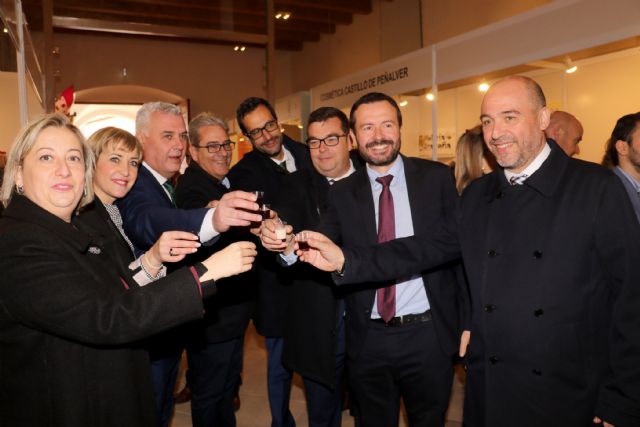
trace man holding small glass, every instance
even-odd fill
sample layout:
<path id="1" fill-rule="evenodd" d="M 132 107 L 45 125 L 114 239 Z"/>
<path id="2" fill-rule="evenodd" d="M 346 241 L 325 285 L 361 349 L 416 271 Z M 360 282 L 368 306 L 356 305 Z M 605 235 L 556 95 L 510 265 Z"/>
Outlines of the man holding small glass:
<path id="1" fill-rule="evenodd" d="M 273 107 L 265 99 L 252 97 L 242 101 L 237 110 L 237 122 L 242 132 L 251 142 L 253 150 L 245 155 L 230 171 L 229 178 L 233 190 L 256 191 L 264 191 L 263 204 L 270 204 L 280 190 L 282 182 L 288 174 L 298 170 L 311 168 L 308 150 L 302 145 L 282 133 Z M 258 257 L 256 264 L 259 276 L 254 323 L 258 332 L 265 337 L 268 359 L 268 372 L 267 376 L 269 400 L 272 417 L 272 427 L 295 427 L 295 421 L 289 409 L 289 400 L 292 374 L 282 364 L 285 294 L 286 275 L 267 251 L 263 251 Z"/>

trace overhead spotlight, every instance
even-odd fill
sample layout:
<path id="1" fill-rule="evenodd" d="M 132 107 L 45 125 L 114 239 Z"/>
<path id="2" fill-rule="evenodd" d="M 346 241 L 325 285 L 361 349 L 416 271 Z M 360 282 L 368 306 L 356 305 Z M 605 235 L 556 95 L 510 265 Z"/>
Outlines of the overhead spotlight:
<path id="1" fill-rule="evenodd" d="M 3 31 L 3 33 L 8 33 L 8 29 L 6 28 L 4 28 Z"/>
<path id="2" fill-rule="evenodd" d="M 244 52 L 246 50 L 246 46 L 242 46 L 240 49 L 241 52 Z"/>
<path id="3" fill-rule="evenodd" d="M 404 100 L 400 102 L 399 105 L 400 107 L 404 107 L 408 105 L 408 101 L 406 100 Z"/>
<path id="4" fill-rule="evenodd" d="M 485 82 L 483 82 L 478 86 L 478 90 L 482 92 L 486 92 L 489 88 L 489 84 Z"/>
<path id="5" fill-rule="evenodd" d="M 285 11 L 280 11 L 275 14 L 275 18 L 279 20 L 287 20 L 292 16 L 291 12 Z"/>
<path id="6" fill-rule="evenodd" d="M 567 55 L 564 60 L 565 69 L 565 73 L 570 74 L 575 72 L 578 68 Z"/>
<path id="7" fill-rule="evenodd" d="M 430 92 L 425 95 L 427 96 L 425 96 L 428 101 L 433 101 L 435 98 L 433 94 L 433 93 Z"/>
<path id="8" fill-rule="evenodd" d="M 296 126 L 300 129 L 303 129 L 303 126 L 300 124 Z"/>
<path id="9" fill-rule="evenodd" d="M 237 44 L 234 48 L 234 51 L 238 51 L 240 48 Z"/>

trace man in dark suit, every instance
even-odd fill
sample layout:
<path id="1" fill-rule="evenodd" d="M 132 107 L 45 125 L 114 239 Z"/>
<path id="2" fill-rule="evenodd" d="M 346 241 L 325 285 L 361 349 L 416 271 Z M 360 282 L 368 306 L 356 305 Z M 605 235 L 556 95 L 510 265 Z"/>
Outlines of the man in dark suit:
<path id="1" fill-rule="evenodd" d="M 349 378 L 363 426 L 398 426 L 400 399 L 404 401 L 410 425 L 443 426 L 453 377 L 452 361 L 461 331 L 458 306 L 464 302 L 452 268 L 442 268 L 426 272 L 417 269 L 412 273 L 383 283 L 375 279 L 360 286 L 347 287 L 346 330 Z M 444 165 L 425 160 L 400 156 L 402 115 L 393 98 L 381 93 L 370 93 L 360 98 L 352 107 L 350 117 L 351 136 L 357 141 L 360 154 L 367 166 L 334 185 L 329 195 L 328 209 L 318 228 L 345 245 L 360 246 L 421 233 L 453 212 L 457 195 L 451 170 Z"/>
<path id="2" fill-rule="evenodd" d="M 234 225 L 249 225 L 251 221 L 259 221 L 261 217 L 250 212 L 257 209 L 254 195 L 241 192 L 229 193 L 223 197 L 215 209 L 205 207 L 187 210 L 176 208 L 174 191 L 171 180 L 178 171 L 184 158 L 188 136 L 181 110 L 176 105 L 159 102 L 143 104 L 136 116 L 136 136 L 143 145 L 144 161 L 135 184 L 127 196 L 117 202 L 123 218 L 123 228 L 139 253 L 151 247 L 164 231 L 176 230 L 192 232 L 199 235 L 200 241 L 206 244 Z M 183 344 L 176 331 L 156 337 L 151 347 L 151 365 L 156 401 L 157 417 L 161 426 L 167 426 L 173 409 L 173 393 Z"/>
<path id="3" fill-rule="evenodd" d="M 236 425 L 234 399 L 239 383 L 242 364 L 244 334 L 252 311 L 252 277 L 250 272 L 220 283 L 217 298 L 208 300 L 205 304 L 205 315 L 203 320 L 191 325 L 187 350 L 188 362 L 187 383 L 193 395 L 191 401 L 192 422 L 194 427 L 231 427 Z M 234 143 L 229 141 L 227 122 L 209 113 L 202 113 L 189 122 L 189 152 L 192 159 L 183 175 L 179 177 L 176 192 L 177 206 L 182 209 L 195 209 L 215 205 L 229 190 L 229 181 L 226 177 L 229 170 Z M 206 258 L 233 241 L 232 233 L 228 232 L 212 245 L 205 247 L 185 260 L 190 264 Z"/>
<path id="4" fill-rule="evenodd" d="M 335 288 L 329 274 L 317 270 L 305 264 L 295 264 L 297 258 L 293 252 L 293 239 L 285 243 L 275 235 L 275 222 L 266 220 L 262 229 L 262 243 L 271 250 L 280 251 L 283 263 L 291 266 L 292 285 L 287 287 L 288 298 L 285 315 L 283 363 L 303 377 L 309 427 L 339 427 L 341 422 L 342 400 L 342 388 L 345 362 L 344 299 L 344 289 Z M 330 185 L 352 174 L 363 164 L 356 151 L 350 156 L 349 118 L 341 111 L 331 107 L 321 107 L 310 114 L 307 127 L 308 133 L 307 144 L 314 170 L 301 170 L 287 176 L 273 205 L 279 216 L 290 224 L 293 230 L 316 229 L 327 201 Z"/>
<path id="5" fill-rule="evenodd" d="M 502 168 L 473 182 L 464 193 L 457 221 L 443 224 L 433 233 L 365 249 L 341 251 L 320 237 L 311 235 L 310 243 L 322 249 L 322 255 L 310 251 L 308 260 L 327 269 L 341 269 L 342 280 L 355 283 L 372 275 L 390 278 L 419 266 L 429 268 L 462 253 L 471 293 L 472 315 L 465 408 L 465 425 L 498 427 L 547 425 L 577 427 L 603 422 L 605 426 L 640 426 L 640 314 L 640 228 L 624 189 L 615 175 L 598 165 L 570 158 L 551 140 L 545 140 L 543 132 L 550 119 L 543 92 L 537 83 L 527 77 L 513 76 L 496 82 L 484 96 L 481 118 L 485 141 Z M 389 262 L 389 258 L 401 253 L 406 255 L 402 262 Z"/>
<path id="6" fill-rule="evenodd" d="M 230 171 L 229 178 L 233 189 L 249 191 L 264 190 L 264 202 L 268 204 L 272 203 L 286 175 L 297 170 L 310 168 L 309 154 L 305 146 L 294 141 L 281 133 L 276 114 L 272 107 L 266 100 L 259 98 L 248 98 L 240 104 L 237 110 L 237 118 L 238 124 L 243 133 L 252 142 L 253 150 L 245 155 Z M 259 274 L 258 288 L 254 321 L 258 332 L 265 337 L 268 359 L 268 372 L 267 376 L 269 400 L 272 417 L 272 427 L 293 427 L 295 422 L 289 410 L 289 400 L 292 375 L 282 364 L 282 339 L 284 323 L 285 289 L 283 283 L 284 278 L 278 276 L 279 267 L 274 259 L 273 255 L 264 250 L 258 257 L 256 264 Z"/>

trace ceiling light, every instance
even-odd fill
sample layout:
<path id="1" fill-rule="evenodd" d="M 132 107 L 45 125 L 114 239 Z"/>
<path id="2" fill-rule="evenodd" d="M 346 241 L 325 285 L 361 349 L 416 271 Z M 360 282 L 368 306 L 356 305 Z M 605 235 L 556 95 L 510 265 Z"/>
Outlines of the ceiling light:
<path id="1" fill-rule="evenodd" d="M 239 52 L 237 51 L 241 52 L 244 52 L 246 50 L 246 46 L 237 45 L 234 47 L 234 51 Z"/>
<path id="2" fill-rule="evenodd" d="M 240 48 L 240 47 L 236 45 L 234 48 L 234 51 L 238 51 Z"/>
<path id="3" fill-rule="evenodd" d="M 292 16 L 291 12 L 285 11 L 280 11 L 275 14 L 275 18 L 279 20 L 287 20 Z"/>
<path id="4" fill-rule="evenodd" d="M 296 126 L 300 129 L 303 129 L 303 126 L 300 124 Z"/>
<path id="5" fill-rule="evenodd" d="M 408 101 L 406 100 L 404 100 L 400 102 L 399 105 L 401 107 L 406 107 L 404 106 L 408 105 Z"/>
<path id="6" fill-rule="evenodd" d="M 240 49 L 241 52 L 244 52 L 246 50 L 246 46 L 242 46 Z"/>
<path id="7" fill-rule="evenodd" d="M 430 92 L 426 94 L 426 99 L 429 101 L 433 101 L 435 98 L 433 94 L 433 93 Z"/>
<path id="8" fill-rule="evenodd" d="M 486 92 L 489 88 L 489 84 L 485 82 L 483 82 L 478 86 L 478 90 L 482 92 Z"/>
<path id="9" fill-rule="evenodd" d="M 6 28 L 4 28 L 3 31 L 3 33 L 8 33 L 8 29 Z"/>
<path id="10" fill-rule="evenodd" d="M 565 69 L 565 73 L 570 74 L 575 72 L 578 68 L 572 61 L 568 56 L 566 56 L 564 61 Z"/>

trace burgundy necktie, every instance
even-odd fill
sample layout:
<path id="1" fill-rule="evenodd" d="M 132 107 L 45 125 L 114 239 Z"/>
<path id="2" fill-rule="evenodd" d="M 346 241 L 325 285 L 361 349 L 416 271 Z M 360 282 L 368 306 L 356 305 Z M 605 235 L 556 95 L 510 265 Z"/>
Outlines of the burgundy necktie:
<path id="1" fill-rule="evenodd" d="M 391 174 L 376 179 L 383 187 L 379 199 L 378 238 L 378 242 L 380 243 L 395 239 L 395 219 L 393 199 L 390 189 L 390 184 L 393 178 Z M 377 290 L 377 310 L 383 320 L 387 322 L 395 316 L 396 309 L 395 304 L 395 283 L 391 285 Z"/>

